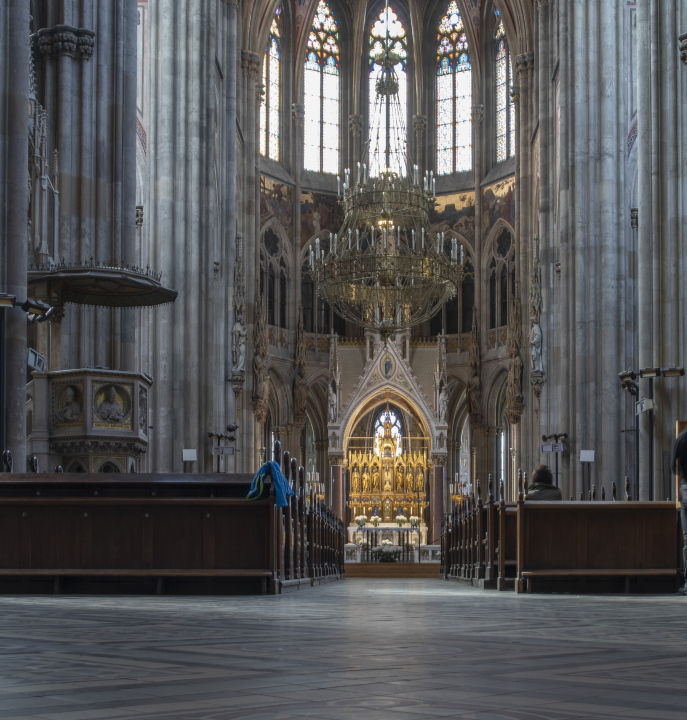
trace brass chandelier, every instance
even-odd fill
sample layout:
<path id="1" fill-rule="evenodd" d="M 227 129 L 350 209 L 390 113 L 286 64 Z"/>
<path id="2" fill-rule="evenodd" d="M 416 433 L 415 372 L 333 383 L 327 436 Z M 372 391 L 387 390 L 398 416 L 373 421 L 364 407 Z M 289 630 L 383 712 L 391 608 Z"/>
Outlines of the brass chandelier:
<path id="1" fill-rule="evenodd" d="M 353 183 L 349 168 L 344 173 L 343 193 L 338 193 L 344 212 L 344 221 L 338 233 L 329 236 L 329 240 L 317 238 L 310 250 L 310 267 L 318 295 L 343 318 L 381 335 L 386 342 L 391 335 L 426 321 L 438 312 L 444 303 L 455 296 L 463 275 L 463 249 L 454 238 L 447 244 L 443 233 L 433 233 L 428 215 L 435 202 L 435 180 L 432 173 L 425 173 L 421 186 L 418 165 L 409 165 L 403 111 L 399 98 L 399 82 L 394 66 L 402 59 L 390 49 L 388 22 L 383 50 L 372 60 L 381 67 L 376 84 L 376 96 L 369 138 L 363 151 L 363 158 L 369 153 L 370 167 L 359 162 Z"/>

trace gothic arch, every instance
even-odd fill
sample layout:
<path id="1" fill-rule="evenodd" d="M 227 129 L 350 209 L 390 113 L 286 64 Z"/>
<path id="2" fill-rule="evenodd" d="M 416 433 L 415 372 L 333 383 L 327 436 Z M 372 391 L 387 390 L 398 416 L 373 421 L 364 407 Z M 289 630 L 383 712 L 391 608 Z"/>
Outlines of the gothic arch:
<path id="1" fill-rule="evenodd" d="M 291 416 L 291 383 L 286 380 L 282 369 L 278 360 L 272 360 L 267 366 L 266 373 L 270 378 L 268 385 L 268 403 L 272 417 L 272 424 L 279 426 L 289 424 Z"/>
<path id="2" fill-rule="evenodd" d="M 489 366 L 489 374 L 485 377 L 483 372 L 483 395 L 482 410 L 484 414 L 486 425 L 499 426 L 499 419 L 497 416 L 499 398 L 503 388 L 508 379 L 508 361 L 504 359 L 497 363 Z"/>
<path id="3" fill-rule="evenodd" d="M 508 230 L 511 234 L 513 245 L 515 245 L 515 231 L 512 225 L 502 218 L 499 218 L 489 232 L 482 249 L 482 266 L 485 267 L 494 244 L 495 240 L 500 236 L 504 229 Z"/>

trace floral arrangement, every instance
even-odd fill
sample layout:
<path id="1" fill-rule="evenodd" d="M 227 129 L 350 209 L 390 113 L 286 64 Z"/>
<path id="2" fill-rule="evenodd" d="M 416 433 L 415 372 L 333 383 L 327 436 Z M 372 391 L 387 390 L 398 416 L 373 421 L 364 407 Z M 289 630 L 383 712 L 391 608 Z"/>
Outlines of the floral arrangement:
<path id="1" fill-rule="evenodd" d="M 399 527 L 406 523 L 407 522 L 407 518 L 405 516 L 401 515 L 397 515 L 395 519 L 395 520 L 399 526 Z"/>
<path id="2" fill-rule="evenodd" d="M 355 519 L 356 523 L 360 526 L 358 527 L 363 527 L 367 521 L 367 517 L 364 515 L 359 515 L 355 517 Z"/>
<path id="3" fill-rule="evenodd" d="M 376 527 L 380 524 L 381 520 L 380 516 L 375 515 L 371 516 L 370 521 L 373 525 L 375 527 Z"/>
<path id="4" fill-rule="evenodd" d="M 393 543 L 392 541 L 388 539 L 384 539 L 383 541 L 382 539 L 382 545 L 393 545 Z"/>

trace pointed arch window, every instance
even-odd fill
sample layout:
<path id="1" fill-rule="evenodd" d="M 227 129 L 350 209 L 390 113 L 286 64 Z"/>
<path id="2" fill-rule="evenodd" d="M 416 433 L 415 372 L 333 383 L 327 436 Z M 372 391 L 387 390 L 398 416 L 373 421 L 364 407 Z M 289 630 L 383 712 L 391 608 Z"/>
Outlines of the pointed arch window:
<path id="1" fill-rule="evenodd" d="M 387 46 L 387 29 L 389 38 L 388 43 L 389 52 L 397 57 L 398 61 L 394 67 L 399 83 L 398 95 L 402 117 L 395 119 L 389 111 L 389 98 L 387 97 L 379 117 L 374 120 L 380 123 L 371 129 L 380 139 L 386 137 L 388 123 L 391 136 L 401 140 L 404 145 L 406 141 L 407 96 L 407 64 L 408 50 L 406 29 L 391 5 L 380 12 L 371 25 L 369 40 L 369 117 L 371 125 L 375 115 L 376 85 L 382 71 L 381 59 Z M 384 169 L 378 166 L 380 157 L 373 154 L 375 144 L 371 142 L 369 162 L 371 176 L 375 177 Z M 393 157 L 390 162 L 393 170 L 403 177 L 406 173 L 405 159 Z M 375 143 L 379 147 L 385 147 L 384 141 Z"/>
<path id="2" fill-rule="evenodd" d="M 437 41 L 437 78 L 436 87 L 437 101 L 437 174 L 442 175 L 472 170 L 472 75 L 467 36 L 464 24 L 455 0 L 451 1 L 438 26 Z"/>
<path id="3" fill-rule="evenodd" d="M 498 10 L 495 10 L 496 20 L 496 31 L 495 35 L 496 51 L 495 71 L 496 75 L 495 81 L 496 99 L 495 105 L 496 111 L 496 162 L 502 162 L 515 155 L 515 120 L 514 103 L 512 95 L 513 79 L 511 55 L 507 43 L 503 21 Z"/>
<path id="4" fill-rule="evenodd" d="M 340 109 L 339 44 L 338 25 L 329 6 L 324 0 L 320 0 L 316 12 L 308 40 L 304 74 L 304 168 L 309 171 L 333 173 L 338 173 L 339 163 L 339 115 Z"/>
<path id="5" fill-rule="evenodd" d="M 264 87 L 264 94 L 260 107 L 260 153 L 276 161 L 280 160 L 280 63 L 281 59 L 280 44 L 281 29 L 279 20 L 282 8 L 278 8 L 271 26 L 268 44 L 263 61 L 263 68 L 262 83 Z"/>

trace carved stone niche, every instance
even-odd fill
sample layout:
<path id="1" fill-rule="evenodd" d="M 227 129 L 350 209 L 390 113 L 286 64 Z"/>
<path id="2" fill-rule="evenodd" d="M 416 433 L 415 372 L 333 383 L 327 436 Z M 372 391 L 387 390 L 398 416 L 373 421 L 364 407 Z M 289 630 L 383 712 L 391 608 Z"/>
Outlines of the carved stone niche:
<path id="1" fill-rule="evenodd" d="M 50 453 L 59 456 L 60 463 L 66 472 L 123 472 L 140 471 L 139 458 L 148 448 L 148 410 L 152 378 L 144 374 L 100 369 L 78 369 L 51 373 L 42 377 L 47 381 L 47 407 L 39 408 L 34 400 L 34 414 L 44 413 Z"/>

